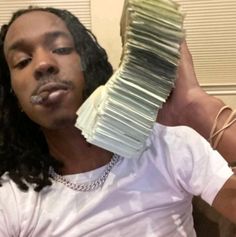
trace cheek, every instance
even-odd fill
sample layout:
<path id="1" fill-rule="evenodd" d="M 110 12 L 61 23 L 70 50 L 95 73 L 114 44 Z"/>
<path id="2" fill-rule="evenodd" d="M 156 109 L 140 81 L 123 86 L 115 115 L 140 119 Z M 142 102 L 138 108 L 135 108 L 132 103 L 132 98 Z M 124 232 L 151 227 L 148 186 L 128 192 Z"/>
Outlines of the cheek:
<path id="1" fill-rule="evenodd" d="M 81 71 L 77 80 L 78 80 L 77 87 L 78 87 L 78 91 L 77 89 L 79 96 L 80 94 L 80 101 L 82 101 L 82 103 L 84 99 L 84 95 L 85 83 L 84 76 L 82 72 Z"/>
<path id="2" fill-rule="evenodd" d="M 19 103 L 22 106 L 23 110 L 25 106 L 30 105 L 30 96 L 33 90 L 33 85 L 32 85 L 26 80 L 24 78 L 18 77 L 16 78 L 13 74 L 11 77 L 11 85 L 14 92 L 17 98 Z"/>
<path id="3" fill-rule="evenodd" d="M 74 91 L 74 103 L 76 110 L 81 106 L 84 101 L 84 97 L 83 93 L 84 89 L 84 83 L 78 83 L 77 82 L 76 87 Z"/>
<path id="4" fill-rule="evenodd" d="M 77 59 L 74 64 L 70 65 L 69 70 L 70 75 L 73 75 L 73 78 L 72 79 L 75 85 L 76 85 L 76 89 L 78 93 L 82 96 L 82 93 L 85 87 L 85 85 L 84 72 L 82 71 L 81 64 L 77 62 L 80 60 Z"/>

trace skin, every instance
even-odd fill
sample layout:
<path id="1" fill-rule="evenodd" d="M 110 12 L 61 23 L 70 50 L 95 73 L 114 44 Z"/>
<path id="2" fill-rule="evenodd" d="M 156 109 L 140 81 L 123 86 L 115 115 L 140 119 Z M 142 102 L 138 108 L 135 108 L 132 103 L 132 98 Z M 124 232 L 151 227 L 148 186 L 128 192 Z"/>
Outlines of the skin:
<path id="1" fill-rule="evenodd" d="M 87 143 L 79 130 L 74 127 L 76 117 L 76 113 L 82 102 L 82 94 L 85 82 L 80 63 L 80 57 L 75 49 L 74 40 L 64 23 L 60 18 L 51 13 L 40 11 L 34 11 L 23 15 L 16 19 L 10 27 L 5 40 L 4 51 L 10 71 L 12 88 L 22 109 L 28 116 L 31 120 L 40 125 L 48 144 L 50 152 L 54 157 L 64 163 L 64 167 L 60 172 L 63 174 L 68 174 L 88 171 L 99 167 L 106 164 L 111 159 L 111 153 L 95 146 L 92 146 Z M 54 91 L 54 93 L 49 92 L 44 103 L 32 103 L 31 98 L 41 85 L 50 82 L 57 84 L 62 81 L 67 85 L 66 90 L 60 88 Z"/>
<path id="2" fill-rule="evenodd" d="M 22 108 L 29 117 L 38 124 L 45 128 L 50 128 L 66 126 L 74 121 L 75 117 L 75 112 L 82 102 L 82 90 L 84 86 L 84 80 L 80 65 L 80 58 L 75 49 L 73 39 L 63 22 L 52 15 L 53 14 L 38 12 L 34 12 L 23 15 L 12 24 L 6 36 L 6 42 L 4 46 L 5 55 L 10 68 L 12 87 L 17 97 Z M 63 80 L 70 81 L 73 86 L 68 92 L 62 95 L 63 98 L 58 102 L 47 106 L 35 105 L 30 102 L 30 97 L 33 92 L 42 81 L 48 80 L 50 76 Z M 57 37 L 46 36 L 47 33 L 60 31 L 65 34 Z M 16 47 L 12 48 L 17 42 L 21 42 Z M 43 14 L 45 18 L 40 17 Z"/>

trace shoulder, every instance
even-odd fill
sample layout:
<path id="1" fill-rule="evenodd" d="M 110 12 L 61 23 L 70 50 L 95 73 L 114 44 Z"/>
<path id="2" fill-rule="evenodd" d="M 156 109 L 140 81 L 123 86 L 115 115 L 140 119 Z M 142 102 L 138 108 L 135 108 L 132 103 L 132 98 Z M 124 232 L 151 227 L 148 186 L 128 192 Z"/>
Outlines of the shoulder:
<path id="1" fill-rule="evenodd" d="M 196 131 L 191 128 L 187 126 L 167 126 L 157 123 L 155 123 L 153 128 L 153 132 L 155 135 L 159 135 L 158 134 L 165 137 L 168 136 L 168 137 L 173 136 L 177 137 L 178 138 L 182 138 L 188 136 L 188 137 L 199 138 L 201 137 Z"/>
<path id="2" fill-rule="evenodd" d="M 206 150 L 212 150 L 212 149 L 207 141 L 200 135 L 194 130 L 192 128 L 185 126 L 173 126 L 173 127 L 161 125 L 162 124 L 155 123 L 154 127 L 149 139 L 150 139 L 149 142 L 159 146 L 159 150 L 162 146 L 165 149 L 170 149 L 173 153 L 177 150 L 186 151 L 186 152 L 191 150 L 191 153 L 195 151 L 198 152 L 201 147 L 201 151 Z"/>
<path id="3" fill-rule="evenodd" d="M 2 185 L 0 188 L 0 226 L 4 226 L 4 229 L 0 227 L 0 235 L 2 236 L 18 236 L 19 234 L 19 228 L 20 224 L 18 200 L 18 194 L 16 185 L 8 178 L 4 175 L 2 178 L 2 182 L 1 180 Z"/>
<path id="4" fill-rule="evenodd" d="M 0 209 L 4 209 L 5 213 L 6 212 L 10 211 L 7 209 L 11 209 L 17 212 L 20 206 L 20 209 L 26 205 L 29 200 L 29 196 L 32 199 L 34 195 L 31 194 L 35 193 L 36 195 L 36 193 L 33 189 L 33 187 L 29 187 L 29 190 L 27 191 L 23 191 L 19 189 L 16 183 L 11 180 L 8 176 L 4 175 L 1 182 L 2 186 L 0 188 Z M 14 205 L 14 210 L 13 208 Z"/>
<path id="5" fill-rule="evenodd" d="M 165 157 L 161 159 L 168 159 L 170 163 L 172 163 L 175 169 L 186 170 L 191 170 L 200 166 L 198 165 L 208 167 L 209 163 L 214 166 L 227 165 L 226 161 L 223 158 L 216 150 L 213 150 L 208 141 L 200 135 L 194 130 L 186 126 L 182 126 L 170 127 L 161 125 L 156 123 L 150 136 L 148 142 L 151 149 L 155 150 L 155 154 L 159 154 L 159 157 Z"/>
<path id="6" fill-rule="evenodd" d="M 152 131 L 147 141 L 145 150 L 140 158 L 143 160 L 147 160 L 159 169 L 165 170 L 169 173 L 174 176 L 178 173 L 185 173 L 185 175 L 190 175 L 195 163 L 197 163 L 201 160 L 206 161 L 208 157 L 208 153 L 212 150 L 207 141 L 198 134 L 192 129 L 186 126 L 170 127 L 155 123 Z"/>
<path id="7" fill-rule="evenodd" d="M 158 165 L 164 164 L 167 171 L 173 174 L 173 180 L 174 178 L 179 185 L 187 191 L 195 195 L 201 195 L 204 200 L 211 204 L 215 196 L 229 177 L 233 174 L 227 163 L 219 153 L 215 150 L 213 150 L 209 143 L 204 138 L 191 128 L 185 126 L 171 127 L 164 126 L 159 124 L 155 124 L 153 131 L 150 137 L 150 144 L 154 152 L 152 152 L 152 157 L 157 161 Z"/>
<path id="8" fill-rule="evenodd" d="M 0 226 L 4 226 L 4 230 L 0 227 L 0 236 L 19 236 L 21 229 L 26 222 L 24 221 L 31 215 L 28 215 L 36 209 L 34 207 L 40 194 L 34 191 L 33 187 L 30 187 L 28 191 L 24 191 L 20 190 L 16 184 L 5 174 L 2 178 L 2 185 L 0 188 Z M 3 233 L 5 235 L 1 235 Z"/>

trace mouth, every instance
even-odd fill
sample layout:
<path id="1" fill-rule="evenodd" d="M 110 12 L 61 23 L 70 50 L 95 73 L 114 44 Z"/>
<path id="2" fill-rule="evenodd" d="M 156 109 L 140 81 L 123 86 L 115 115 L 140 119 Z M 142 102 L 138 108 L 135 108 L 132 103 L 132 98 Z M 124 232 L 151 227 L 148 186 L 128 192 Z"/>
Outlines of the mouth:
<path id="1" fill-rule="evenodd" d="M 60 101 L 63 96 L 72 88 L 72 85 L 68 82 L 47 82 L 37 88 L 35 92 L 32 95 L 30 99 L 31 103 L 35 105 L 47 105 L 54 104 Z"/>

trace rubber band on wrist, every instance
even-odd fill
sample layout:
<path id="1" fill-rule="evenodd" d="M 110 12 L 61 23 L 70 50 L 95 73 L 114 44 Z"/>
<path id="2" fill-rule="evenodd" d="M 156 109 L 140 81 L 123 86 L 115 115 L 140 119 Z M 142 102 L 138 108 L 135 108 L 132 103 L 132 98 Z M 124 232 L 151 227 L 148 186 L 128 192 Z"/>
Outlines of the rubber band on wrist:
<path id="1" fill-rule="evenodd" d="M 214 150 L 217 147 L 224 133 L 225 129 L 226 129 L 232 125 L 236 120 L 235 116 L 236 114 L 236 110 L 232 110 L 233 109 L 228 106 L 223 106 L 218 113 L 215 119 L 210 133 L 209 140 L 210 143 Z M 228 117 L 225 121 L 224 125 L 219 129 L 216 131 L 215 131 L 217 127 L 218 121 L 219 118 L 223 111 L 225 110 L 228 109 L 230 110 L 232 111 Z M 214 143 L 213 141 L 214 139 Z"/>

